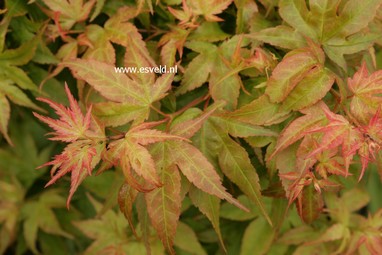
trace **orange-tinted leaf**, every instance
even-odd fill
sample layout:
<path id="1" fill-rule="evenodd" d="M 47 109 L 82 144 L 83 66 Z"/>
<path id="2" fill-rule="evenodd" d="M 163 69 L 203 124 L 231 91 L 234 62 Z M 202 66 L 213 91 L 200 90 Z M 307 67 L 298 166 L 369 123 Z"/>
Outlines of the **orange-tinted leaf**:
<path id="1" fill-rule="evenodd" d="M 302 191 L 296 202 L 296 206 L 298 210 L 298 212 L 301 218 L 304 222 L 309 224 L 319 217 L 323 208 L 323 203 L 322 194 L 318 192 L 315 189 L 313 184 L 312 184 L 305 186 Z"/>
<path id="2" fill-rule="evenodd" d="M 316 103 L 324 97 L 332 87 L 334 80 L 334 76 L 330 70 L 325 68 L 318 67 L 311 70 L 297 86 L 289 93 L 287 97 L 283 102 L 282 109 L 286 111 L 291 110 L 296 111 L 307 107 L 312 105 Z"/>
<path id="3" fill-rule="evenodd" d="M 38 99 L 41 101 L 48 103 L 56 112 L 61 119 L 56 120 L 34 113 L 37 118 L 46 123 L 55 130 L 52 140 L 58 140 L 66 142 L 71 142 L 64 150 L 61 154 L 55 156 L 53 160 L 42 166 L 53 165 L 51 172 L 52 178 L 45 186 L 51 185 L 67 173 L 71 172 L 71 186 L 67 202 L 67 207 L 69 207 L 70 201 L 77 188 L 87 175 L 91 175 L 91 172 L 100 160 L 100 155 L 106 146 L 104 142 L 105 138 L 104 130 L 91 115 L 91 108 L 84 117 L 78 104 L 70 92 L 67 84 L 65 87 L 70 105 L 69 109 L 48 99 Z"/>
<path id="4" fill-rule="evenodd" d="M 8 123 L 10 116 L 10 106 L 8 101 L 5 96 L 1 92 L 0 94 L 0 133 L 2 134 L 9 144 L 12 144 L 10 137 L 8 135 L 7 131 Z"/>
<path id="5" fill-rule="evenodd" d="M 84 137 L 89 133 L 91 122 L 91 106 L 85 117 L 83 114 L 78 104 L 71 93 L 67 85 L 65 85 L 65 88 L 68 99 L 69 99 L 70 107 L 68 108 L 60 104 L 54 102 L 48 99 L 43 98 L 39 98 L 39 100 L 48 104 L 55 110 L 60 119 L 56 120 L 34 113 L 37 118 L 46 123 L 56 131 L 52 133 L 53 137 L 52 136 L 51 140 L 58 140 L 66 142 L 72 142 Z"/>
<path id="6" fill-rule="evenodd" d="M 133 188 L 125 182 L 120 188 L 119 192 L 118 193 L 118 201 L 119 207 L 121 211 L 125 216 L 128 221 L 131 228 L 135 236 L 137 236 L 134 226 L 133 221 L 133 217 L 132 212 L 133 208 L 133 204 L 136 198 L 137 194 L 137 190 Z"/>
<path id="7" fill-rule="evenodd" d="M 354 94 L 351 99 L 350 110 L 351 112 L 361 123 L 366 124 L 371 118 L 375 113 L 382 102 L 382 98 L 379 96 L 382 92 L 382 71 L 377 71 L 371 74 L 370 75 L 367 69 L 365 61 L 359 70 L 355 73 L 353 77 L 348 79 L 348 84 L 350 91 Z"/>
<path id="8" fill-rule="evenodd" d="M 152 143 L 161 142 L 167 140 L 182 140 L 186 141 L 188 140 L 180 136 L 166 133 L 162 131 L 153 129 L 143 129 L 135 130 L 137 129 L 129 131 L 126 135 L 126 139 L 127 138 L 133 142 L 136 143 L 143 145 L 147 145 Z"/>
<path id="9" fill-rule="evenodd" d="M 325 120 L 325 116 L 321 110 L 316 105 L 306 112 L 306 115 L 298 118 L 293 121 L 285 128 L 278 139 L 277 144 L 273 153 L 269 158 L 270 159 L 279 152 L 283 150 L 303 137 L 304 137 L 306 131 L 312 128 L 317 127 Z"/>
<path id="10" fill-rule="evenodd" d="M 125 148 L 132 167 L 136 173 L 144 178 L 148 182 L 153 184 L 158 187 L 162 185 L 156 171 L 155 164 L 150 154 L 146 148 L 138 144 L 129 142 L 131 143 L 127 143 Z"/>
<path id="11" fill-rule="evenodd" d="M 269 95 L 270 101 L 274 103 L 278 103 L 284 101 L 291 91 L 300 83 L 313 67 L 317 65 L 318 61 L 315 55 L 308 49 L 301 49 L 289 52 L 284 58 L 276 67 L 273 71 L 271 76 L 267 83 L 266 94 Z"/>
<path id="12" fill-rule="evenodd" d="M 245 211 L 249 210 L 231 196 L 222 185 L 221 181 L 218 175 L 211 164 L 204 156 L 201 152 L 191 145 L 187 143 L 178 141 L 176 142 L 171 142 L 171 148 L 173 160 L 175 161 L 179 168 L 182 172 L 188 179 L 191 182 L 197 187 L 205 192 L 218 197 L 224 199 L 242 209 Z"/>
<path id="13" fill-rule="evenodd" d="M 280 105 L 270 102 L 268 95 L 262 95 L 262 96 L 245 105 L 232 113 L 228 113 L 225 115 L 229 118 L 233 118 L 240 121 L 254 125 L 270 125 L 280 123 L 288 117 L 289 111 L 280 111 Z"/>
<path id="14" fill-rule="evenodd" d="M 91 10 L 93 6 L 96 1 L 94 0 L 87 1 L 86 3 L 83 3 L 83 0 L 61 1 L 59 0 L 44 0 L 43 2 L 53 11 L 52 16 L 59 12 L 60 16 L 60 23 L 63 29 L 70 29 L 74 25 L 76 21 L 83 21 L 88 17 Z M 50 17 L 54 19 L 54 16 Z"/>
<path id="15" fill-rule="evenodd" d="M 147 103 L 144 97 L 144 92 L 141 86 L 126 75 L 122 73 L 117 73 L 114 66 L 94 60 L 88 60 L 76 59 L 74 60 L 67 61 L 62 65 L 69 67 L 78 79 L 84 80 L 88 83 L 103 96 L 111 101 L 124 103 L 128 102 L 132 105 L 141 105 Z"/>
<path id="16" fill-rule="evenodd" d="M 207 108 L 205 112 L 196 118 L 182 122 L 176 124 L 171 127 L 170 132 L 175 135 L 179 135 L 186 138 L 191 138 L 201 127 L 206 120 L 219 108 L 225 105 L 224 101 L 220 101 L 216 102 Z"/>
<path id="17" fill-rule="evenodd" d="M 163 186 L 145 194 L 148 212 L 154 227 L 157 231 L 165 247 L 172 254 L 176 254 L 172 248 L 176 232 L 178 220 L 180 213 L 181 202 L 180 197 L 180 176 L 175 165 L 162 168 L 160 173 Z"/>
<path id="18" fill-rule="evenodd" d="M 43 165 L 44 166 L 53 165 L 51 172 L 52 179 L 45 185 L 48 186 L 56 182 L 60 178 L 66 174 L 70 172 L 71 174 L 71 186 L 69 194 L 67 201 L 67 207 L 69 208 L 70 201 L 79 185 L 84 180 L 86 176 L 90 175 L 95 166 L 97 165 L 100 160 L 100 153 L 104 147 L 103 143 L 95 145 L 91 145 L 86 141 L 75 141 L 67 146 L 61 154 L 55 156 L 53 160 Z"/>

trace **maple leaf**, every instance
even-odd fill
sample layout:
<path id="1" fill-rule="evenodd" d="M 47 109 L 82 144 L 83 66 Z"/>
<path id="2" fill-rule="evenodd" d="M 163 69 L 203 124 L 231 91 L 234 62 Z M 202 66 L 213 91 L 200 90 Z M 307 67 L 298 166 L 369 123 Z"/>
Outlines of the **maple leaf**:
<path id="1" fill-rule="evenodd" d="M 27 201 L 22 208 L 21 216 L 24 221 L 23 223 L 24 237 L 26 241 L 27 246 L 33 251 L 37 254 L 36 241 L 39 228 L 40 229 L 47 233 L 59 235 L 68 238 L 73 238 L 73 236 L 66 232 L 61 229 L 59 221 L 55 215 L 53 211 L 54 208 L 60 208 L 65 206 L 65 200 L 59 195 L 57 190 L 47 190 L 42 194 L 35 200 Z"/>
<path id="2" fill-rule="evenodd" d="M 363 124 L 367 123 L 375 113 L 382 101 L 382 98 L 379 96 L 382 91 L 382 71 L 377 71 L 371 74 L 368 73 L 367 67 L 364 61 L 362 65 L 352 78 L 349 78 L 347 84 L 350 90 L 353 94 L 351 98 L 350 107 L 350 111 L 359 122 Z"/>
<path id="3" fill-rule="evenodd" d="M 88 255 L 105 254 L 137 254 L 143 254 L 145 249 L 143 244 L 144 243 L 132 240 L 129 234 L 126 230 L 128 226 L 127 222 L 122 213 L 112 210 L 108 210 L 97 217 L 98 218 L 72 222 L 75 226 L 82 231 L 86 236 L 93 240 L 93 241 L 85 250 L 84 254 Z M 100 213 L 102 209 L 102 205 L 93 198 L 89 196 L 91 202 L 97 213 Z M 150 243 L 154 246 L 154 241 Z"/>
<path id="4" fill-rule="evenodd" d="M 65 30 L 69 30 L 76 22 L 86 20 L 93 6 L 96 1 L 94 0 L 87 1 L 83 4 L 83 0 L 63 0 L 65 1 L 56 0 L 50 1 L 44 0 L 43 2 L 49 7 L 51 11 L 47 10 L 45 11 L 51 18 L 56 20 L 60 27 Z M 57 13 L 60 15 L 58 19 Z"/>
<path id="5" fill-rule="evenodd" d="M 75 141 L 67 146 L 61 154 L 55 156 L 53 160 L 39 167 L 47 166 L 52 165 L 51 173 L 52 179 L 44 186 L 46 187 L 53 184 L 60 178 L 70 172 L 71 174 L 71 186 L 69 194 L 67 201 L 67 206 L 69 209 L 70 202 L 75 192 L 82 181 L 89 175 L 91 175 L 92 171 L 97 164 L 100 160 L 100 153 L 105 147 L 103 143 L 93 145 L 86 141 Z"/>
<path id="6" fill-rule="evenodd" d="M 51 185 L 67 173 L 71 172 L 71 187 L 67 202 L 68 209 L 70 201 L 75 191 L 87 175 L 91 175 L 92 169 L 97 165 L 100 160 L 100 154 L 105 146 L 105 135 L 102 127 L 97 126 L 96 120 L 92 119 L 91 112 L 91 107 L 84 117 L 78 104 L 71 93 L 67 85 L 65 85 L 66 94 L 69 100 L 69 108 L 45 98 L 39 98 L 39 100 L 47 103 L 55 110 L 60 119 L 57 120 L 34 113 L 35 116 L 43 122 L 47 123 L 50 127 L 54 129 L 52 140 L 57 140 L 69 143 L 61 154 L 55 156 L 53 160 L 41 166 L 42 167 L 52 165 L 53 167 L 51 171 L 52 178 L 45 186 Z"/>
<path id="7" fill-rule="evenodd" d="M 28 107 L 43 112 L 43 110 L 31 101 L 24 93 L 22 89 L 38 92 L 38 88 L 34 83 L 21 68 L 17 67 L 18 66 L 27 64 L 34 56 L 39 42 L 38 36 L 36 36 L 25 42 L 19 47 L 15 49 L 7 49 L 3 50 L 1 46 L 0 61 L 0 75 L 1 79 L 0 86 L 0 132 L 8 143 L 12 145 L 12 142 L 7 132 L 8 124 L 11 111 L 9 101 L 22 106 Z M 18 86 L 17 88 L 14 84 Z M 6 33 L 5 29 L 4 33 Z"/>
<path id="8" fill-rule="evenodd" d="M 369 33 L 366 37 L 361 30 L 368 26 L 369 22 L 372 21 L 378 8 L 382 2 L 379 0 L 369 0 L 364 2 L 362 6 L 358 6 L 357 0 L 348 0 L 340 9 L 339 6 L 340 1 L 325 0 L 320 2 L 316 1 L 292 0 L 282 0 L 279 4 L 279 11 L 282 18 L 298 32 L 322 44 L 326 54 L 333 61 L 345 70 L 347 69 L 347 64 L 343 54 L 352 54 L 368 48 L 373 43 L 378 37 Z M 279 38 L 282 44 L 288 44 L 287 39 Z M 276 43 L 280 44 L 276 39 Z M 309 3 L 309 9 L 307 6 Z"/>
<path id="9" fill-rule="evenodd" d="M 78 104 L 74 98 L 66 83 L 65 89 L 70 105 L 68 109 L 66 107 L 49 99 L 43 98 L 38 98 L 38 100 L 46 103 L 54 109 L 60 118 L 59 120 L 55 120 L 51 118 L 40 115 L 41 114 L 34 113 L 34 116 L 49 125 L 49 126 L 56 131 L 51 134 L 54 136 L 49 139 L 53 140 L 58 140 L 66 142 L 72 142 L 82 138 L 86 138 L 89 133 L 90 126 L 91 122 L 91 106 L 85 116 L 83 115 L 81 110 Z"/>
<path id="10" fill-rule="evenodd" d="M 224 20 L 215 15 L 220 13 L 228 7 L 233 1 L 234 0 L 210 0 L 204 1 L 198 0 L 196 1 L 190 1 L 193 11 L 196 15 L 204 15 L 205 19 L 208 21 L 215 21 L 215 22 L 219 21 L 223 21 Z"/>
<path id="11" fill-rule="evenodd" d="M 178 52 L 179 56 L 182 57 L 183 55 L 183 48 L 190 31 L 187 30 L 182 28 L 176 27 L 171 27 L 171 31 L 162 36 L 159 42 L 158 43 L 158 47 L 162 47 L 160 55 L 161 55 L 161 61 L 163 65 L 169 66 L 173 66 L 176 62 L 176 52 Z"/>
<path id="12" fill-rule="evenodd" d="M 259 178 L 254 167 L 253 166 L 247 153 L 242 147 L 231 139 L 228 134 L 215 123 L 213 123 L 210 127 L 216 136 L 211 139 L 216 139 L 219 143 L 220 147 L 217 151 L 219 160 L 219 164 L 224 174 L 238 186 L 259 208 L 261 212 L 270 224 L 272 224 L 264 206 L 261 195 L 261 189 L 259 183 Z"/>
<path id="13" fill-rule="evenodd" d="M 111 164 L 108 167 L 120 165 L 128 183 L 138 190 L 147 192 L 155 188 L 146 188 L 137 182 L 130 171 L 130 167 L 134 169 L 135 173 L 142 177 L 146 181 L 155 187 L 160 187 L 164 184 L 162 184 L 158 175 L 155 163 L 149 151 L 145 146 L 153 143 L 162 142 L 169 140 L 182 140 L 189 141 L 182 137 L 150 128 L 161 123 L 159 120 L 159 122 L 143 123 L 137 126 L 133 127 L 126 133 L 124 138 L 113 141 L 108 145 L 108 149 L 104 154 L 105 160 Z"/>
<path id="14" fill-rule="evenodd" d="M 186 47 L 191 49 L 199 53 L 188 65 L 184 73 L 184 77 L 181 82 L 181 86 L 174 92 L 177 95 L 183 94 L 188 91 L 193 90 L 201 86 L 208 81 L 210 90 L 211 96 L 215 101 L 222 100 L 226 101 L 226 107 L 229 111 L 235 109 L 237 105 L 237 101 L 242 84 L 241 78 L 238 74 L 242 67 L 240 61 L 229 61 L 235 57 L 235 48 L 240 49 L 250 42 L 243 39 L 239 36 L 236 36 L 227 41 L 224 42 L 218 47 L 212 43 L 193 41 L 186 43 Z"/>
<path id="15" fill-rule="evenodd" d="M 84 80 L 97 91 L 106 99 L 111 100 L 106 102 L 95 104 L 96 112 L 102 119 L 106 119 L 108 125 L 116 126 L 124 124 L 134 119 L 137 123 L 143 122 L 147 118 L 150 111 L 150 105 L 164 97 L 170 88 L 173 80 L 174 74 L 168 73 L 164 74 L 160 77 L 154 80 L 154 76 L 150 78 L 149 76 L 141 76 L 127 75 L 123 73 L 116 72 L 114 66 L 100 61 L 92 60 L 75 59 L 67 61 L 63 64 L 71 69 L 75 77 L 79 79 Z M 151 65 L 143 63 L 142 66 L 151 66 Z M 140 65 L 138 62 L 133 65 Z"/>
<path id="16" fill-rule="evenodd" d="M 252 33 L 249 35 L 250 37 L 282 48 L 289 49 L 295 49 L 302 48 L 306 46 L 306 41 L 302 35 L 297 31 L 290 27 L 284 25 L 280 25 L 275 27 L 267 28 L 257 32 Z"/>
<path id="17" fill-rule="evenodd" d="M 225 189 L 222 185 L 219 176 L 215 171 L 214 168 L 203 155 L 202 153 L 193 146 L 187 143 L 180 141 L 172 141 L 171 144 L 171 152 L 172 159 L 178 167 L 191 183 L 192 183 L 198 188 L 211 195 L 214 195 L 222 199 L 224 199 L 241 209 L 248 212 L 248 209 L 235 199 L 231 195 L 225 191 Z"/>
<path id="18" fill-rule="evenodd" d="M 334 81 L 334 74 L 328 69 L 323 66 L 325 58 L 324 52 L 322 50 L 319 46 L 308 40 L 309 47 L 290 51 L 276 67 L 273 71 L 271 76 L 267 83 L 266 93 L 269 97 L 271 102 L 276 103 L 282 103 L 281 108 L 286 111 L 291 110 L 295 111 L 305 108 L 314 104 L 324 97 L 331 88 Z"/>
<path id="19" fill-rule="evenodd" d="M 171 254 L 175 254 L 172 246 L 174 241 L 180 214 L 181 202 L 180 191 L 181 187 L 180 176 L 178 169 L 171 161 L 170 156 L 171 151 L 168 148 L 168 143 L 164 143 L 156 145 L 158 146 L 152 150 L 156 164 L 156 168 L 160 170 L 159 174 L 161 183 L 164 185 L 145 194 L 146 202 L 149 216 L 154 227 L 157 231 L 161 240 L 165 247 Z"/>
<path id="20" fill-rule="evenodd" d="M 363 134 L 362 141 L 361 141 L 358 149 L 358 153 L 361 157 L 361 161 L 362 167 L 360 175 L 358 180 L 361 180 L 368 165 L 369 161 L 376 160 L 376 156 L 381 149 L 382 141 L 382 125 L 381 108 L 379 107 L 374 116 L 370 120 L 368 125 L 359 127 L 358 130 Z"/>
<path id="21" fill-rule="evenodd" d="M 192 186 L 189 191 L 189 195 L 194 205 L 208 218 L 212 225 L 215 230 L 215 231 L 224 250 L 226 250 L 226 248 L 224 244 L 223 237 L 220 228 L 220 220 L 219 215 L 221 206 L 220 205 L 220 200 L 217 196 L 213 196 L 199 189 L 194 186 Z"/>
<path id="22" fill-rule="evenodd" d="M 332 113 L 327 107 L 321 107 L 326 117 L 330 121 L 326 126 L 320 127 L 312 128 L 304 132 L 311 133 L 324 132 L 323 136 L 319 143 L 319 146 L 308 155 L 307 156 L 308 158 L 313 156 L 325 150 L 329 150 L 341 146 L 342 148 L 342 155 L 344 159 L 345 168 L 347 175 L 350 162 L 359 147 L 359 144 L 362 138 L 361 133 L 353 126 L 349 122 L 344 116 Z"/>
<path id="23" fill-rule="evenodd" d="M 280 104 L 272 103 L 267 95 L 265 94 L 245 105 L 238 109 L 232 112 L 228 112 L 225 116 L 229 119 L 234 119 L 246 123 L 254 125 L 270 125 L 279 123 L 285 120 L 289 115 L 289 111 L 282 110 Z"/>
<path id="24" fill-rule="evenodd" d="M 7 132 L 7 128 L 10 116 L 10 106 L 8 101 L 6 97 L 1 92 L 0 94 L 0 113 L 1 111 L 0 120 L 0 131 L 1 133 L 9 144 L 12 144 L 11 140 Z"/>
<path id="25" fill-rule="evenodd" d="M 178 23 L 180 27 L 189 28 L 187 27 L 194 28 L 198 26 L 198 25 L 196 22 L 196 18 L 192 10 L 188 5 L 186 0 L 182 0 L 182 10 L 178 10 L 170 7 L 168 7 L 169 12 L 175 17 L 182 22 Z"/>
<path id="26" fill-rule="evenodd" d="M 304 187 L 300 195 L 297 200 L 296 206 L 298 210 L 298 212 L 303 221 L 309 224 L 319 217 L 320 214 L 323 209 L 324 204 L 322 196 L 315 188 L 312 184 Z"/>
<path id="27" fill-rule="evenodd" d="M 17 180 L 16 178 L 13 178 L 11 183 L 1 180 L 0 183 L 0 202 L 1 206 L 0 211 L 0 222 L 2 226 L 0 229 L 1 240 L 0 241 L 0 253 L 4 253 L 7 248 L 17 237 L 17 224 L 21 209 L 19 205 L 24 203 L 24 197 L 26 192 L 21 184 Z"/>

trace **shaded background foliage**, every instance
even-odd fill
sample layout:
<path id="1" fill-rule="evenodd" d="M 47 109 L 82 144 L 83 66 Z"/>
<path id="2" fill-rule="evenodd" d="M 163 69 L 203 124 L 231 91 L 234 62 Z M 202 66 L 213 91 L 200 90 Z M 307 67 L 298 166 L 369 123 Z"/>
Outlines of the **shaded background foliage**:
<path id="1" fill-rule="evenodd" d="M 158 1 L 144 0 L 34 0 L 8 0 L 1 3 L 0 46 L 0 129 L 2 136 L 0 154 L 0 254 L 7 254 L 256 254 L 377 254 L 382 248 L 381 174 L 382 160 L 380 149 L 382 145 L 380 107 L 382 86 L 381 59 L 382 9 L 380 0 L 355 1 L 317 0 L 220 0 L 191 1 L 167 0 Z M 133 74 L 116 74 L 113 66 L 152 67 L 158 65 L 179 66 L 177 75 Z M 46 98 L 44 102 L 57 107 L 54 111 L 35 98 Z M 68 171 L 57 184 L 42 188 Z M 52 128 L 54 142 L 44 137 Z M 50 165 L 56 165 L 52 177 L 49 173 Z M 64 82 L 70 87 L 65 93 Z"/>

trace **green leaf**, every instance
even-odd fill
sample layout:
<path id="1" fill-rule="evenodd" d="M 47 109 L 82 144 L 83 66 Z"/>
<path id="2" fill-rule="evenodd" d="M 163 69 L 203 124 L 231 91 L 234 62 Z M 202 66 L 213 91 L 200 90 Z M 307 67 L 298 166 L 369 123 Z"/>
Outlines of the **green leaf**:
<path id="1" fill-rule="evenodd" d="M 301 33 L 313 39 L 317 39 L 317 37 L 315 29 L 312 25 L 308 23 L 309 19 L 309 12 L 307 8 L 305 0 L 281 0 L 279 4 L 279 8 L 280 15 L 283 19 L 285 21 Z"/>
<path id="2" fill-rule="evenodd" d="M 305 0 L 282 0 L 279 5 L 280 7 L 280 15 L 284 20 L 303 34 L 313 39 L 322 42 L 324 42 L 333 37 L 338 36 L 348 36 L 358 32 L 362 29 L 365 28 L 374 17 L 378 6 L 381 4 L 381 0 L 368 0 L 363 2 L 362 6 L 359 6 L 359 2 L 356 0 L 348 0 L 342 7 L 339 7 L 340 0 L 313 0 L 309 1 L 309 11 Z"/>
<path id="3" fill-rule="evenodd" d="M 84 3 L 82 0 L 74 0 L 69 2 L 65 1 L 55 0 L 43 0 L 44 3 L 54 12 L 60 13 L 60 24 L 63 29 L 68 30 L 78 21 L 82 21 L 87 19 L 94 4 L 96 0 L 91 0 Z"/>
<path id="4" fill-rule="evenodd" d="M 4 48 L 5 40 L 9 24 L 11 19 L 7 16 L 5 16 L 0 24 L 0 52 L 2 52 Z"/>
<path id="5" fill-rule="evenodd" d="M 240 90 L 242 83 L 241 79 L 237 72 L 234 72 L 233 68 L 226 63 L 226 60 L 222 54 L 219 54 L 216 58 L 211 71 L 209 82 L 209 87 L 211 96 L 215 101 L 220 100 L 226 101 L 226 107 L 228 110 L 232 110 L 236 109 L 237 105 L 237 101 L 239 96 Z"/>
<path id="6" fill-rule="evenodd" d="M 128 237 L 128 233 L 126 230 L 128 226 L 125 218 L 122 213 L 118 212 L 117 213 L 112 210 L 108 210 L 103 214 L 93 219 L 88 219 L 80 221 L 74 221 L 73 224 L 75 226 L 79 229 L 89 238 L 94 241 L 88 246 L 84 252 L 84 254 L 89 255 L 94 255 L 99 254 L 108 250 L 119 249 L 126 250 L 130 244 L 134 243 L 129 241 Z M 93 198 L 89 196 L 91 202 L 97 213 L 99 213 L 102 207 L 102 205 Z"/>
<path id="7" fill-rule="evenodd" d="M 37 238 L 39 228 L 40 229 L 47 233 L 51 234 L 60 235 L 67 238 L 72 238 L 72 236 L 66 232 L 61 229 L 59 222 L 54 213 L 52 209 L 65 207 L 65 199 L 58 194 L 57 190 L 49 190 L 40 195 L 37 200 L 28 201 L 22 208 L 22 217 L 24 220 L 23 224 L 24 230 L 24 237 L 28 246 L 34 253 L 38 253 L 35 245 Z"/>
<path id="8" fill-rule="evenodd" d="M 269 97 L 271 102 L 275 103 L 279 103 L 285 100 L 288 95 L 304 78 L 318 63 L 317 57 L 311 53 L 310 50 L 296 50 L 288 53 L 283 59 L 276 67 L 273 71 L 271 76 L 267 83 L 266 93 Z M 323 54 L 322 50 L 320 53 Z"/>
<path id="9" fill-rule="evenodd" d="M 245 149 L 231 139 L 219 126 L 215 124 L 210 127 L 214 129 L 215 134 L 220 142 L 220 149 L 218 152 L 219 164 L 224 174 L 240 188 L 259 208 L 261 212 L 270 224 L 272 224 L 270 219 L 267 213 L 262 200 L 261 192 L 261 188 L 259 182 L 259 178 L 257 174 L 256 170 L 252 164 L 248 155 Z"/>
<path id="10" fill-rule="evenodd" d="M 171 254 L 175 254 L 173 247 L 174 240 L 177 229 L 178 221 L 180 215 L 181 201 L 180 195 L 181 181 L 177 167 L 171 163 L 170 154 L 171 152 L 166 144 L 158 144 L 157 150 L 153 149 L 153 157 L 155 160 L 157 169 L 161 169 L 160 176 L 160 181 L 164 185 L 145 194 L 146 203 L 149 216 L 154 227 L 157 231 L 164 246 Z"/>
<path id="11" fill-rule="evenodd" d="M 141 86 L 124 74 L 116 72 L 114 66 L 94 60 L 89 60 L 75 59 L 63 63 L 63 65 L 69 67 L 78 79 L 84 80 L 88 83 L 103 96 L 111 101 L 123 103 L 128 102 L 132 105 L 144 105 L 149 102 L 144 97 L 145 94 Z"/>
<path id="12" fill-rule="evenodd" d="M 283 102 L 281 108 L 286 111 L 292 110 L 295 111 L 308 107 L 314 104 L 324 97 L 328 92 L 331 88 L 334 82 L 334 76 L 329 69 L 319 67 L 312 70 L 291 92 Z"/>
<path id="13" fill-rule="evenodd" d="M 250 212 L 245 212 L 239 209 L 231 204 L 227 203 L 223 203 L 221 207 L 220 213 L 220 217 L 222 218 L 231 220 L 236 221 L 246 221 L 251 220 L 260 215 L 258 209 L 254 204 L 248 197 L 244 195 L 239 195 L 238 199 L 241 203 L 249 208 L 250 208 Z"/>
<path id="14" fill-rule="evenodd" d="M 207 217 L 213 226 L 213 227 L 215 231 L 218 236 L 220 243 L 225 251 L 225 247 L 223 239 L 220 228 L 220 220 L 219 216 L 220 206 L 220 200 L 218 197 L 210 195 L 197 188 L 193 186 L 190 188 L 189 195 L 193 204 Z"/>
<path id="15" fill-rule="evenodd" d="M 253 1 L 249 0 L 234 0 L 237 9 L 236 26 L 236 34 L 239 34 L 247 32 L 249 28 L 249 25 L 252 19 L 257 15 L 258 15 L 258 8 L 257 4 Z"/>
<path id="16" fill-rule="evenodd" d="M 188 40 L 204 41 L 211 42 L 220 41 L 225 39 L 229 37 L 229 35 L 222 30 L 218 24 L 219 23 L 213 22 L 203 22 L 200 26 L 188 36 Z"/>
<path id="17" fill-rule="evenodd" d="M 222 115 L 214 116 L 211 118 L 212 122 L 216 123 L 216 125 L 223 127 L 221 128 L 227 130 L 230 135 L 234 137 L 241 137 L 239 138 L 258 136 L 277 136 L 277 133 L 273 131 L 260 126 L 254 125 L 248 123 L 242 122 L 233 118 L 227 118 L 225 114 L 220 114 Z"/>
<path id="18" fill-rule="evenodd" d="M 359 188 L 355 188 L 345 192 L 342 197 L 345 206 L 348 211 L 353 212 L 357 211 L 368 205 L 370 201 L 370 197 L 366 190 Z"/>
<path id="19" fill-rule="evenodd" d="M 156 80 L 152 87 L 151 92 L 151 100 L 149 101 L 153 102 L 157 101 L 168 95 L 165 93 L 171 89 L 171 85 L 174 78 L 174 74 L 172 73 L 167 73 L 165 74 L 164 74 Z"/>
<path id="20" fill-rule="evenodd" d="M 222 21 L 222 19 L 215 15 L 219 14 L 224 10 L 231 4 L 233 0 L 224 0 L 220 1 L 212 0 L 207 0 L 205 1 L 195 1 L 190 3 L 192 7 L 194 13 L 198 15 L 204 15 L 205 19 L 208 21 Z"/>
<path id="21" fill-rule="evenodd" d="M 0 208 L 0 222 L 1 226 L 0 231 L 0 253 L 3 254 L 7 248 L 11 243 L 14 239 L 16 235 L 18 227 L 17 223 L 18 223 L 20 212 L 20 207 L 19 205 L 24 203 L 25 190 L 22 185 L 18 182 L 15 177 L 11 182 L 7 182 L 2 180 L 0 182 L 0 202 L 2 206 Z"/>
<path id="22" fill-rule="evenodd" d="M 213 167 L 203 155 L 201 152 L 191 145 L 187 143 L 183 142 L 171 142 L 171 154 L 174 161 L 182 172 L 187 178 L 187 179 L 197 187 L 205 192 L 218 197 L 221 199 L 224 199 L 247 212 L 249 210 L 242 205 L 228 193 L 222 184 L 218 174 L 216 172 Z"/>
<path id="23" fill-rule="evenodd" d="M 381 0 L 366 0 L 362 2 L 362 6 L 358 4 L 360 3 L 356 0 L 349 0 L 344 6 L 339 16 L 339 20 L 338 21 L 340 27 L 336 29 L 342 31 L 340 32 L 346 35 L 350 35 L 355 33 L 366 27 L 369 23 L 374 17 L 379 6 L 382 2 Z"/>
<path id="24" fill-rule="evenodd" d="M 281 105 L 270 102 L 269 98 L 266 94 L 260 97 L 247 104 L 235 111 L 231 113 L 226 114 L 227 118 L 232 118 L 239 121 L 250 124 L 255 125 L 270 125 L 280 123 L 288 117 L 289 112 L 281 111 L 279 106 Z"/>
<path id="25" fill-rule="evenodd" d="M 27 64 L 33 57 L 35 53 L 37 46 L 38 41 L 37 37 L 33 38 L 33 39 L 22 44 L 19 48 L 6 50 L 0 54 L 0 61 L 1 65 L 5 64 L 18 66 Z"/>
<path id="26" fill-rule="evenodd" d="M 335 63 L 341 67 L 345 70 L 347 70 L 347 63 L 343 55 L 349 54 L 353 54 L 365 50 L 369 49 L 378 38 L 381 38 L 381 35 L 377 34 L 369 34 L 357 33 L 357 34 L 350 36 L 346 38 L 340 38 L 336 37 L 329 40 L 323 45 L 323 48 L 328 57 Z"/>
<path id="27" fill-rule="evenodd" d="M 23 106 L 32 108 L 33 109 L 40 111 L 44 111 L 43 109 L 39 107 L 30 100 L 24 93 L 24 92 L 17 87 L 7 82 L 0 82 L 0 91 L 6 95 L 13 103 Z"/>
<path id="28" fill-rule="evenodd" d="M 2 134 L 9 144 L 12 144 L 10 137 L 9 137 L 7 132 L 8 124 L 10 116 L 10 107 L 9 103 L 4 94 L 0 93 L 0 133 Z"/>
<path id="29" fill-rule="evenodd" d="M 207 254 L 198 240 L 196 235 L 193 229 L 187 225 L 181 222 L 179 222 L 174 242 L 176 246 L 182 249 L 195 255 L 207 255 Z"/>
<path id="30" fill-rule="evenodd" d="M 5 79 L 7 79 L 11 80 L 23 89 L 39 92 L 39 89 L 23 70 L 17 67 L 4 64 L 0 64 L 0 77 L 3 75 Z"/>
<path id="31" fill-rule="evenodd" d="M 101 121 L 107 126 L 113 126 L 111 127 L 119 126 L 123 125 L 133 120 L 143 120 L 147 118 L 149 113 L 149 109 L 147 107 L 139 105 L 132 105 L 128 103 L 120 103 L 108 101 L 109 102 L 104 102 L 95 104 L 92 111 L 99 119 Z"/>
<path id="32" fill-rule="evenodd" d="M 250 34 L 250 37 L 263 42 L 268 43 L 275 46 L 287 49 L 294 49 L 301 48 L 306 46 L 306 42 L 303 36 L 297 31 L 289 27 L 284 25 L 280 25 L 280 26 L 268 28 L 255 33 Z"/>
<path id="33" fill-rule="evenodd" d="M 210 46 L 209 51 L 205 51 L 196 57 L 190 62 L 185 71 L 183 79 L 181 81 L 181 85 L 176 91 L 176 95 L 183 94 L 189 91 L 199 87 L 203 85 L 208 80 L 209 74 L 212 71 L 216 56 L 216 47 Z"/>
<path id="34" fill-rule="evenodd" d="M 265 255 L 270 248 L 272 244 L 273 240 L 275 236 L 275 232 L 272 228 L 267 222 L 264 218 L 259 217 L 250 223 L 245 231 L 243 239 L 241 248 L 240 255 Z"/>

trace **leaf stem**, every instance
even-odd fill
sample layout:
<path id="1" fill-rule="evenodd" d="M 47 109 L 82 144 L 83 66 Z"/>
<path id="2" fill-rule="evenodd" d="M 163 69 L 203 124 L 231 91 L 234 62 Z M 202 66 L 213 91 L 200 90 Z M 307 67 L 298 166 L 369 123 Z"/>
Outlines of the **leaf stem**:
<path id="1" fill-rule="evenodd" d="M 175 112 L 170 115 L 173 117 L 174 117 L 182 113 L 192 107 L 197 105 L 202 102 L 206 100 L 210 97 L 210 95 L 208 92 L 205 96 L 198 98 L 192 101 L 182 108 Z"/>

